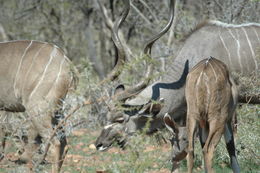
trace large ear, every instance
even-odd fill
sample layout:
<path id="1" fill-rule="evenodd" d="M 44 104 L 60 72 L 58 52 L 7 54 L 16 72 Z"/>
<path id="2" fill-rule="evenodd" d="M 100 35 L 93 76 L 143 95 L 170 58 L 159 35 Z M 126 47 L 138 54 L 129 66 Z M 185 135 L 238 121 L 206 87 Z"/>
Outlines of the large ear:
<path id="1" fill-rule="evenodd" d="M 125 90 L 125 86 L 123 84 L 119 84 L 115 89 L 113 93 L 113 95 L 115 95 Z"/>
<path id="2" fill-rule="evenodd" d="M 166 114 L 165 114 L 163 119 L 166 126 L 169 131 L 174 135 L 178 134 L 179 130 L 178 131 L 179 126 L 178 125 L 171 117 L 167 112 Z"/>
<path id="3" fill-rule="evenodd" d="M 161 97 L 159 101 L 150 101 L 148 104 L 144 105 L 144 106 L 138 113 L 139 115 L 143 115 L 147 117 L 151 117 L 157 115 L 160 111 L 162 108 L 164 103 L 164 99 L 162 98 Z"/>

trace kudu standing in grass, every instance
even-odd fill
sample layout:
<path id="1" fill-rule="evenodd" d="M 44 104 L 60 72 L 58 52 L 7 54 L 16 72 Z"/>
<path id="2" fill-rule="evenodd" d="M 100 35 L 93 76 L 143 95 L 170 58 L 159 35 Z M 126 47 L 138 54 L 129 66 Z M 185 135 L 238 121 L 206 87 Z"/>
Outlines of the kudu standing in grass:
<path id="1" fill-rule="evenodd" d="M 96 146 L 98 150 L 108 149 L 116 140 L 122 147 L 125 145 L 127 138 L 138 130 L 143 129 L 151 116 L 151 119 L 148 133 L 152 133 L 164 127 L 163 118 L 166 112 L 174 119 L 186 119 L 186 112 L 187 108 L 184 93 L 184 88 L 187 74 L 192 67 L 204 58 L 212 56 L 224 62 L 228 67 L 231 72 L 237 73 L 242 77 L 259 74 L 260 30 L 260 24 L 255 23 L 243 24 L 239 25 L 227 24 L 217 21 L 205 21 L 197 26 L 194 30 L 181 41 L 182 46 L 174 60 L 170 59 L 166 64 L 170 64 L 161 78 L 147 87 L 150 77 L 148 75 L 143 82 L 142 87 L 138 87 L 134 86 L 127 89 L 122 85 L 115 90 L 115 94 L 112 98 L 112 104 L 109 104 L 109 110 L 107 117 L 109 122 L 104 128 L 96 141 Z M 172 17 L 174 10 L 174 0 L 171 0 L 170 11 Z M 260 103 L 260 97 L 255 96 L 252 100 L 256 103 Z M 239 102 L 249 101 L 240 99 Z M 122 46 L 121 53 L 125 52 Z M 183 152 L 180 150 L 176 149 L 176 152 Z M 152 74 L 149 70 L 147 74 Z"/>
<path id="2" fill-rule="evenodd" d="M 48 140 L 53 132 L 54 127 L 58 124 L 60 118 L 62 118 L 61 112 L 63 99 L 69 90 L 75 87 L 76 78 L 71 68 L 71 61 L 66 56 L 62 50 L 56 46 L 48 43 L 35 41 L 23 40 L 25 41 L 20 41 L 0 42 L 0 85 L 1 89 L 0 96 L 0 108 L 2 111 L 15 112 L 25 112 L 29 124 L 28 135 L 28 142 L 25 146 L 24 151 L 19 160 L 23 162 L 33 162 L 33 158 L 39 148 L 39 144 Z M 50 154 L 52 159 L 51 162 L 53 166 L 52 172 L 59 172 L 66 153 L 66 136 L 62 133 L 62 128 L 51 141 L 51 146 Z M 23 121 L 20 125 L 24 125 Z"/>
<path id="3" fill-rule="evenodd" d="M 33 157 L 39 148 L 39 143 L 45 143 L 52 139 L 51 142 L 50 154 L 52 157 L 51 163 L 53 164 L 52 173 L 59 173 L 67 150 L 66 148 L 67 140 L 62 128 L 56 132 L 56 135 L 52 138 L 55 128 L 63 121 L 62 108 L 63 99 L 71 88 L 75 88 L 77 83 L 76 69 L 73 66 L 71 62 L 60 48 L 49 43 L 34 41 L 13 41 L 0 43 L 0 86 L 2 90 L 0 93 L 0 109 L 5 111 L 14 112 L 25 112 L 28 116 L 28 120 L 30 124 L 28 131 L 28 143 L 25 147 L 25 151 L 21 156 L 19 160 L 25 162 L 33 162 Z M 125 60 L 124 53 L 118 35 L 118 30 L 129 11 L 129 3 L 122 16 L 118 18 L 112 28 L 111 26 L 112 40 L 117 48 L 118 59 L 114 68 L 101 83 L 102 84 L 116 79 L 120 73 L 123 64 Z M 150 51 L 150 47 L 148 44 L 146 51 Z M 79 108 L 75 107 L 74 111 Z"/>
<path id="4" fill-rule="evenodd" d="M 222 62 L 214 58 L 210 58 L 201 61 L 191 70 L 187 77 L 185 92 L 185 95 L 187 103 L 187 123 L 186 127 L 179 128 L 167 113 L 164 118 L 166 126 L 171 132 L 177 131 L 188 135 L 184 143 L 183 139 L 181 144 L 184 148 L 182 156 L 174 156 L 173 160 L 182 159 L 188 154 L 188 172 L 191 173 L 193 168 L 194 146 L 194 139 L 196 135 L 196 129 L 199 129 L 199 138 L 203 151 L 205 167 L 206 172 L 210 173 L 214 172 L 212 168 L 213 156 L 216 147 L 223 133 L 225 138 L 226 146 L 230 157 L 232 170 L 236 173 L 240 172 L 239 166 L 236 158 L 232 124 L 232 119 L 235 113 L 235 110 L 237 103 L 238 94 L 237 87 L 230 75 L 226 65 Z M 176 137 L 171 140 L 173 144 Z M 176 141 L 177 143 L 181 141 Z"/>

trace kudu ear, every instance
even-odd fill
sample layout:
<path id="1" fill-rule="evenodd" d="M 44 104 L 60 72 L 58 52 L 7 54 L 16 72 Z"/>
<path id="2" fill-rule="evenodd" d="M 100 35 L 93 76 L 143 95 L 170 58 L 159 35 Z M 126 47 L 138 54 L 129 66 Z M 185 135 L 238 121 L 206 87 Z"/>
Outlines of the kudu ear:
<path id="1" fill-rule="evenodd" d="M 179 127 L 178 125 L 171 117 L 167 112 L 166 114 L 165 114 L 163 119 L 167 129 L 174 135 L 175 135 L 179 132 L 178 127 Z"/>
<path id="2" fill-rule="evenodd" d="M 151 101 L 145 105 L 144 106 L 138 113 L 140 115 L 148 117 L 152 117 L 158 114 L 162 108 L 164 103 L 164 99 L 162 98 L 161 97 L 159 101 Z"/>
<path id="3" fill-rule="evenodd" d="M 123 84 L 119 84 L 114 90 L 113 95 L 115 95 L 125 90 L 125 86 Z"/>

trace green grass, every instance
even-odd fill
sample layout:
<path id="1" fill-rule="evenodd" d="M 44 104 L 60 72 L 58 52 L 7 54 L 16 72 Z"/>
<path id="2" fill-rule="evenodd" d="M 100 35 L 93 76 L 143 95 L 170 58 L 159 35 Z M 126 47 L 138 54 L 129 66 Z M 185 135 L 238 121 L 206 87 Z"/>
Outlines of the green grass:
<path id="1" fill-rule="evenodd" d="M 169 143 L 161 145 L 159 145 L 154 136 L 149 136 L 139 133 L 131 138 L 129 147 L 124 150 L 119 149 L 116 145 L 106 152 L 101 152 L 97 151 L 91 147 L 94 143 L 101 130 L 101 126 L 95 128 L 91 127 L 74 130 L 68 137 L 69 143 L 69 150 L 61 172 L 68 173 L 90 173 L 98 171 L 105 171 L 111 173 L 161 173 L 170 172 L 171 166 L 170 158 L 171 148 Z M 238 153 L 238 160 L 241 167 L 241 172 L 246 173 L 259 173 L 260 167 L 260 149 L 259 145 L 260 141 L 260 106 L 255 106 L 245 105 L 238 109 L 238 131 L 236 137 L 236 146 Z M 227 173 L 232 172 L 229 165 L 229 158 L 225 146 L 224 140 L 222 139 L 217 148 L 214 159 L 214 168 L 217 173 Z M 197 139 L 195 147 L 195 165 L 194 172 L 200 173 L 204 172 L 202 161 L 202 152 Z M 25 172 L 25 165 L 15 165 L 13 164 L 8 167 L 5 165 L 0 166 L 0 172 L 7 173 L 13 172 L 20 173 Z M 41 165 L 39 172 L 50 172 L 50 165 Z M 186 172 L 186 160 L 180 163 L 181 171 Z M 14 145 L 8 145 L 11 147 L 6 151 L 10 152 L 14 152 Z M 165 129 L 162 133 L 166 138 L 168 132 Z"/>
<path id="2" fill-rule="evenodd" d="M 123 172 L 131 172 L 135 173 L 150 172 L 169 172 L 171 168 L 170 157 L 170 153 L 171 149 L 169 144 L 158 145 L 154 137 L 150 137 L 142 134 L 141 133 L 135 136 L 131 139 L 131 145 L 124 152 L 115 146 L 106 152 L 98 152 L 94 150 L 88 150 L 85 154 L 74 149 L 80 142 L 83 143 L 82 148 L 87 148 L 89 145 L 94 143 L 100 129 L 97 130 L 85 136 L 72 137 L 70 138 L 72 142 L 69 154 L 80 154 L 89 164 L 82 166 L 80 170 L 75 170 L 75 168 L 64 165 L 63 169 L 70 172 L 73 170 L 76 172 L 94 172 L 97 170 L 105 170 L 112 173 Z M 256 173 L 260 171 L 259 156 L 260 149 L 259 144 L 260 125 L 259 116 L 259 106 L 255 106 L 245 105 L 238 109 L 238 131 L 235 138 L 238 154 L 238 159 L 241 168 L 241 172 L 250 173 Z M 217 173 L 227 173 L 232 172 L 229 165 L 229 159 L 223 138 L 216 149 L 214 161 L 214 168 Z M 195 158 L 196 158 L 194 171 L 199 173 L 204 172 L 202 162 L 202 151 L 197 140 L 195 151 Z M 181 170 L 186 172 L 186 161 L 181 162 Z M 95 162 L 99 164 L 94 164 L 90 161 L 96 158 Z M 80 164 L 84 165 L 84 161 Z"/>

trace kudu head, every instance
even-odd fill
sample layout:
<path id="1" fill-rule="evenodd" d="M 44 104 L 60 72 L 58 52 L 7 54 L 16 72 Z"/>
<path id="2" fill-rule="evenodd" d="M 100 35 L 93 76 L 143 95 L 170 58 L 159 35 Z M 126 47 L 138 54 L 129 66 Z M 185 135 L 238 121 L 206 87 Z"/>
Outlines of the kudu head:
<path id="1" fill-rule="evenodd" d="M 147 66 L 146 74 L 144 75 L 144 79 L 136 85 L 126 89 L 123 85 L 120 85 L 116 88 L 111 102 L 108 106 L 109 111 L 107 115 L 108 123 L 103 129 L 95 144 L 97 150 L 105 150 L 109 148 L 114 142 L 118 143 L 120 147 L 124 148 L 126 143 L 127 137 L 131 135 L 131 126 L 134 126 L 135 123 L 133 123 L 137 117 L 150 115 L 154 115 L 158 113 L 161 107 L 160 103 L 152 101 L 144 105 L 134 105 L 136 106 L 126 104 L 127 99 L 136 95 L 142 91 L 150 82 L 154 64 L 152 63 Z M 172 23 L 174 16 L 174 10 L 175 2 L 174 0 L 170 0 L 170 16 L 169 20 L 167 24 L 158 34 L 154 36 L 147 42 L 143 51 L 144 56 L 151 59 L 151 50 L 153 43 L 157 40 L 168 31 Z M 118 52 L 118 59 L 125 56 L 125 52 L 123 47 L 117 34 L 118 30 L 113 29 L 113 35 L 116 39 L 118 43 L 115 43 Z M 130 8 L 130 4 L 129 0 L 124 0 L 126 8 L 124 14 L 118 21 L 123 22 L 126 17 L 128 12 Z M 100 3 L 99 4 L 102 10 L 102 7 Z M 162 102 L 162 100 L 159 101 Z"/>
<path id="2" fill-rule="evenodd" d="M 170 140 L 172 147 L 172 155 L 171 153 L 172 158 L 172 162 L 177 162 L 182 160 L 186 157 L 187 153 L 188 142 L 187 135 L 187 130 L 186 126 L 179 126 L 171 117 L 167 112 L 164 116 L 164 121 L 165 125 L 169 131 L 170 131 L 172 136 Z"/>

